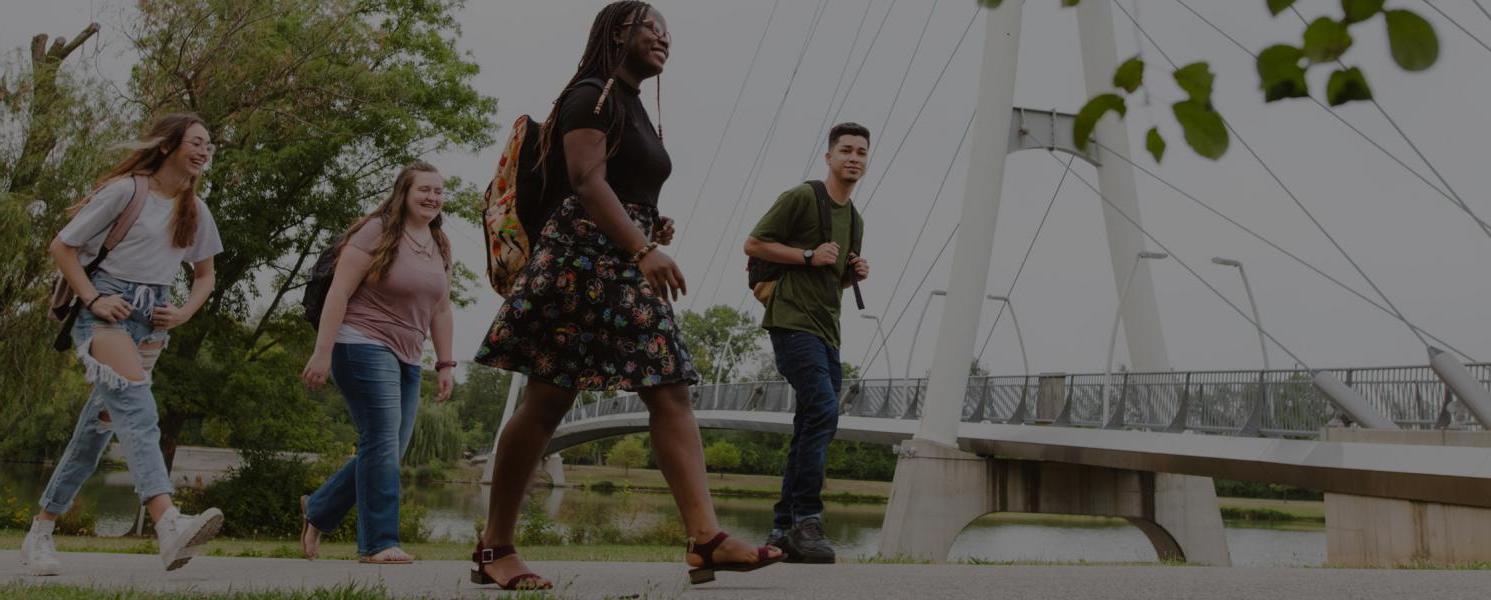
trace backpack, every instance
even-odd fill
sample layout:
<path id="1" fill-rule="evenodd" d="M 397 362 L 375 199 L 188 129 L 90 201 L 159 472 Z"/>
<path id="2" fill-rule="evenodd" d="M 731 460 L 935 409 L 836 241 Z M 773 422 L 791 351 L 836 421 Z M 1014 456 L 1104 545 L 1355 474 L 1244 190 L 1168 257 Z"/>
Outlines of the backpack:
<path id="1" fill-rule="evenodd" d="M 116 218 L 99 250 L 98 255 L 84 268 L 85 274 L 91 277 L 97 270 L 113 248 L 119 244 L 133 226 L 142 211 L 149 189 L 149 180 L 147 175 L 133 175 L 134 190 L 130 201 Z M 55 277 L 49 299 L 49 309 L 46 313 L 50 319 L 62 323 L 61 329 L 53 344 L 56 351 L 65 351 L 71 347 L 72 343 L 70 332 L 83 303 L 59 271 Z"/>
<path id="2" fill-rule="evenodd" d="M 506 297 L 512 293 L 515 279 L 528 262 L 533 246 L 545 224 L 562 198 L 546 187 L 544 174 L 537 163 L 540 150 L 542 124 L 523 114 L 513 123 L 511 136 L 498 162 L 493 178 L 483 194 L 482 207 L 484 237 L 487 249 L 487 276 L 492 287 L 500 295 Z M 562 102 L 565 94 L 583 85 L 604 86 L 604 81 L 588 77 L 565 91 L 557 102 Z M 541 168 L 548 169 L 548 178 L 565 177 L 565 173 L 557 171 L 562 162 L 551 160 Z"/>
<path id="3" fill-rule="evenodd" d="M 747 283 L 754 296 L 764 305 L 768 303 L 777 282 L 788 270 L 806 268 L 811 268 L 807 265 L 787 265 L 749 257 L 747 263 Z M 822 180 L 811 180 L 806 182 L 813 189 L 818 209 L 818 226 L 821 243 L 832 241 L 831 199 Z M 861 233 L 859 229 L 859 214 L 851 202 L 850 248 L 844 249 L 847 253 L 861 244 Z M 856 282 L 855 287 L 857 301 L 859 301 L 859 290 Z"/>
<path id="4" fill-rule="evenodd" d="M 334 276 L 335 268 L 341 250 L 347 238 L 347 233 L 344 233 L 332 244 L 320 253 L 315 263 L 310 269 L 302 300 L 303 316 L 310 324 L 314 330 L 319 330 L 319 323 Z"/>

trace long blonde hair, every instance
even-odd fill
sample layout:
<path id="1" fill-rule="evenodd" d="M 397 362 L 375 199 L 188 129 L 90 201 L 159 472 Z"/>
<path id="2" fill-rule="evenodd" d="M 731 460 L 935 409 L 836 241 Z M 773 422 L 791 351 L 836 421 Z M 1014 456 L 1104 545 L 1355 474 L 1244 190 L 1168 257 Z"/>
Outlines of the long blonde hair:
<path id="1" fill-rule="evenodd" d="M 386 276 L 393 263 L 404 234 L 404 227 L 408 212 L 406 200 L 414 182 L 416 173 L 439 173 L 435 166 L 423 161 L 416 161 L 406 166 L 399 172 L 389 196 L 371 212 L 361 218 L 352 227 L 344 239 L 348 239 L 374 218 L 381 218 L 381 234 L 373 254 L 366 281 L 377 282 Z M 451 268 L 451 253 L 449 240 L 443 231 L 443 213 L 430 223 L 431 234 L 439 250 L 447 270 Z"/>
<path id="2" fill-rule="evenodd" d="M 138 175 L 152 175 L 158 171 L 170 155 L 180 148 L 187 130 L 194 125 L 208 126 L 202 118 L 192 113 L 176 113 L 166 115 L 154 121 L 147 133 L 138 141 L 127 146 L 131 151 L 127 156 L 95 181 L 94 192 L 117 179 Z M 172 246 L 179 248 L 188 248 L 194 245 L 199 216 L 196 190 L 200 182 L 200 175 L 192 175 L 189 183 L 176 198 L 172 216 Z M 68 209 L 68 215 L 75 215 L 92 198 L 92 193 Z"/>

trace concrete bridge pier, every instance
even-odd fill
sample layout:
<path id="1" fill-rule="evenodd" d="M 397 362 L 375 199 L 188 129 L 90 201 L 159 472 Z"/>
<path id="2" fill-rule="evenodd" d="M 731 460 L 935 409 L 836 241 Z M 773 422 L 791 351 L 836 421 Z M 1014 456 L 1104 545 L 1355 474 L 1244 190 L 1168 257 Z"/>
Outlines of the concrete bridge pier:
<path id="1" fill-rule="evenodd" d="M 1231 565 L 1223 525 L 1210 478 L 1041 461 L 1014 460 L 984 457 L 931 441 L 912 439 L 898 446 L 899 459 L 879 545 L 880 557 L 901 557 L 945 563 L 956 536 L 975 519 L 991 512 L 1010 512 L 1124 517 L 1146 534 L 1160 559 L 1221 566 Z"/>

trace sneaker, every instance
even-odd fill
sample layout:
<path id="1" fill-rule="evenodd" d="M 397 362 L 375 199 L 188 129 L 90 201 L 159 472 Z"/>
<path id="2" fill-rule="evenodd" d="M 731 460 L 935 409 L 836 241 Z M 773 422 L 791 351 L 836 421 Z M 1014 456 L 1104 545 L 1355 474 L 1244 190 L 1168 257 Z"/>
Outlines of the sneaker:
<path id="1" fill-rule="evenodd" d="M 21 564 L 27 568 L 29 574 L 35 576 L 54 576 L 60 574 L 62 565 L 57 553 L 52 536 L 56 521 L 43 520 L 34 518 L 31 528 L 24 539 L 20 552 Z"/>
<path id="2" fill-rule="evenodd" d="M 181 514 L 177 508 L 171 507 L 155 526 L 162 560 L 168 572 L 183 566 L 200 551 L 201 547 L 218 533 L 223 523 L 223 513 L 215 508 L 210 508 L 199 515 L 191 516 Z"/>
<path id="3" fill-rule="evenodd" d="M 810 517 L 800 521 L 786 534 L 782 548 L 788 555 L 788 562 L 819 564 L 833 564 L 836 559 L 834 549 L 825 536 L 820 517 Z"/>

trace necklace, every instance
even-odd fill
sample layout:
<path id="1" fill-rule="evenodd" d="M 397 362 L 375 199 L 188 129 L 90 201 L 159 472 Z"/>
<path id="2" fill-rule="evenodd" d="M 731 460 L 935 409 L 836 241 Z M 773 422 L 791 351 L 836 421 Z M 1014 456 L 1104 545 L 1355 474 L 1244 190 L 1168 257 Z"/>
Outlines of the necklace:
<path id="1" fill-rule="evenodd" d="M 412 248 L 415 254 L 423 256 L 428 259 L 433 257 L 431 246 L 433 243 L 433 239 L 422 243 L 414 238 L 406 229 L 404 233 L 405 238 L 412 244 Z"/>

